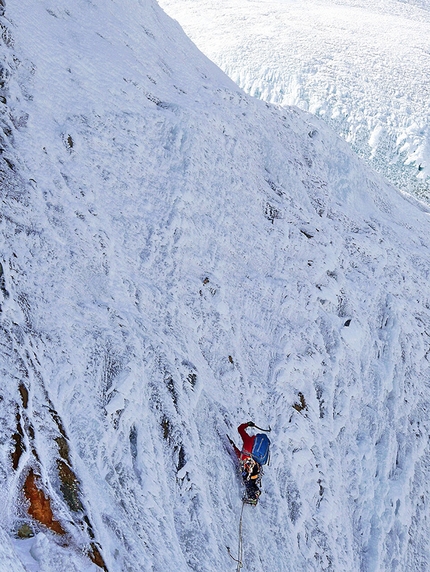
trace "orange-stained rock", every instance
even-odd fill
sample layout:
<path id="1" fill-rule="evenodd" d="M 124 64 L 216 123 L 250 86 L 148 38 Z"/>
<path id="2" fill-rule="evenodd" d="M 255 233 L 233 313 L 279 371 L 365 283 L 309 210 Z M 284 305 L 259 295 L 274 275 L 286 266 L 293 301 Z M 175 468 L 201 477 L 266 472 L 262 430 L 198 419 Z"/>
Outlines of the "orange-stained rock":
<path id="1" fill-rule="evenodd" d="M 98 547 L 96 543 L 93 542 L 90 546 L 89 556 L 93 563 L 104 570 L 105 572 L 109 572 L 105 564 Z"/>
<path id="2" fill-rule="evenodd" d="M 60 523 L 54 519 L 53 513 L 51 507 L 51 501 L 37 485 L 36 476 L 31 468 L 24 484 L 24 493 L 30 504 L 28 511 L 29 515 L 39 522 L 60 535 L 66 534 Z"/>

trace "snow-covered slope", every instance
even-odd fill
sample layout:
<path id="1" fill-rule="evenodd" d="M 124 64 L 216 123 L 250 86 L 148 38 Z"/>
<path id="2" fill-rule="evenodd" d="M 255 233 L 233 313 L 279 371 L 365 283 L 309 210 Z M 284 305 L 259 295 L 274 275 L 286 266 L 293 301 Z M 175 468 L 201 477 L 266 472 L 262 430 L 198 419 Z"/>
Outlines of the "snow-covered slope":
<path id="1" fill-rule="evenodd" d="M 227 570 L 236 568 L 225 546 L 237 547 L 242 490 L 224 439 L 245 419 L 272 426 L 272 460 L 263 477 L 263 494 L 257 508 L 246 506 L 243 517 L 244 571 L 426 570 L 429 566 L 429 388 L 430 294 L 429 213 L 423 205 L 406 198 L 371 171 L 319 120 L 293 108 L 281 109 L 247 97 L 191 44 L 179 27 L 150 0 L 38 0 L 8 0 L 2 21 L 2 93 L 0 337 L 1 396 L 0 403 L 0 571 L 58 571 Z"/>
<path id="2" fill-rule="evenodd" d="M 430 94 L 428 85 L 430 74 L 430 0 L 309 0 L 305 2 L 294 0 L 161 0 L 161 5 L 184 26 L 185 30 L 201 49 L 246 91 L 265 100 L 283 105 L 296 105 L 321 117 L 330 125 L 371 165 L 400 188 L 430 201 Z"/>

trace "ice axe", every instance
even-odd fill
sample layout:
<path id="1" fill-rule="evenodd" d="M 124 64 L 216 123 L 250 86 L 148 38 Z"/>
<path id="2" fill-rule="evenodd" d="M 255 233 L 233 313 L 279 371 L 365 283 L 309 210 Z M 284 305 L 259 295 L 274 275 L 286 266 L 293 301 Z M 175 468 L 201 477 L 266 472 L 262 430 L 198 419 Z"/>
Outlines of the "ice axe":
<path id="1" fill-rule="evenodd" d="M 255 423 L 251 422 L 247 425 L 254 427 L 259 430 L 265 432 L 271 432 L 271 429 L 270 424 L 268 429 L 264 429 L 260 427 L 258 427 Z"/>

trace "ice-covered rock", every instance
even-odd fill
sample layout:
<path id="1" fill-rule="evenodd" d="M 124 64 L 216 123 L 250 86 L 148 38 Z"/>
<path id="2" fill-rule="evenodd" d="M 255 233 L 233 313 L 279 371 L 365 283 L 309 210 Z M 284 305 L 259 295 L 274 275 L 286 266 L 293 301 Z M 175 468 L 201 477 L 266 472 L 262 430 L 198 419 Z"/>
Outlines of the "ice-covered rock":
<path id="1" fill-rule="evenodd" d="M 258 507 L 245 507 L 243 519 L 244 570 L 424 570 L 428 565 L 429 372 L 430 326 L 428 211 L 424 205 L 401 194 L 368 168 L 323 122 L 295 108 L 282 109 L 249 97 L 198 51 L 177 25 L 150 0 L 8 0 L 2 23 L 2 175 L 0 312 L 0 477 L 0 571 L 154 570 L 226 570 L 235 566 L 225 546 L 237 547 L 242 488 L 224 441 L 227 432 L 236 440 L 235 427 L 245 419 L 272 426 L 272 454 Z"/>

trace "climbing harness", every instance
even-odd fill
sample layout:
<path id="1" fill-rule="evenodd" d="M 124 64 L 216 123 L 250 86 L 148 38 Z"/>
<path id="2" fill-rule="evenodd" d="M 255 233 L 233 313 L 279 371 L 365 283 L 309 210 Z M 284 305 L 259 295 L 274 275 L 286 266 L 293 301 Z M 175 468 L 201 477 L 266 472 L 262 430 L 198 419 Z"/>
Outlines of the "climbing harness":
<path id="1" fill-rule="evenodd" d="M 242 502 L 242 507 L 240 517 L 239 525 L 238 548 L 238 557 L 236 558 L 232 555 L 229 547 L 227 545 L 227 550 L 231 558 L 237 563 L 237 567 L 236 572 L 240 572 L 240 570 L 243 566 L 242 560 L 243 558 L 243 544 L 242 527 L 243 513 L 244 507 L 246 503 L 244 499 Z"/>
<path id="2" fill-rule="evenodd" d="M 248 457 L 241 462 L 243 469 L 244 470 L 249 474 L 251 474 L 256 464 L 255 460 L 250 457 Z"/>

